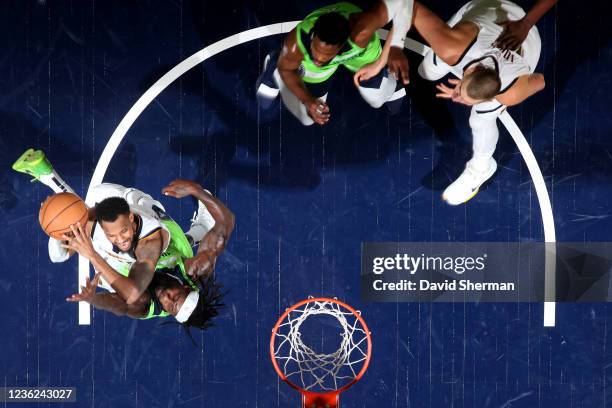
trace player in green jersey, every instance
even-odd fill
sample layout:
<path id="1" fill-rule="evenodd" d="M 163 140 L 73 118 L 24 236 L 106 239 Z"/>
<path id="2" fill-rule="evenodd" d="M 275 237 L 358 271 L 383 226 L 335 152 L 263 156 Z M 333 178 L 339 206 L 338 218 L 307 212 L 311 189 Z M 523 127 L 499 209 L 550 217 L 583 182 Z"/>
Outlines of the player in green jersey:
<path id="1" fill-rule="evenodd" d="M 330 80 L 340 66 L 354 73 L 364 66 L 377 61 L 382 51 L 380 40 L 376 31 L 392 19 L 394 27 L 390 40 L 394 45 L 389 53 L 388 62 L 389 70 L 385 69 L 378 75 L 358 84 L 358 90 L 364 100 L 374 108 L 378 108 L 385 104 L 392 111 L 398 111 L 405 92 L 403 85 L 408 82 L 408 62 L 403 52 L 404 38 L 411 21 L 412 0 L 387 0 L 378 2 L 370 9 L 365 11 L 350 3 L 344 2 L 333 4 L 312 12 L 289 33 L 278 57 L 273 53 L 266 57 L 263 71 L 256 84 L 258 100 L 263 107 L 271 106 L 273 100 L 280 94 L 286 107 L 304 125 L 318 124 L 323 125 L 330 120 L 330 109 L 326 102 Z M 403 26 L 396 25 L 396 21 L 401 21 Z"/>

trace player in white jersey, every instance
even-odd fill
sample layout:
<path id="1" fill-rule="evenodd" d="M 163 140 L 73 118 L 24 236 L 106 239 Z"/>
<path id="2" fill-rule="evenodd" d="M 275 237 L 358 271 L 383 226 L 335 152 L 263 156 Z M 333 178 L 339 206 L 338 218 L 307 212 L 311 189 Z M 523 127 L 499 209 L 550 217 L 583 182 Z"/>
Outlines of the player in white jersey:
<path id="1" fill-rule="evenodd" d="M 544 88 L 544 76 L 534 72 L 541 51 L 541 42 L 537 28 L 533 26 L 518 50 L 501 50 L 496 43 L 504 31 L 504 27 L 497 23 L 523 19 L 525 13 L 519 6 L 507 0 L 474 0 L 465 5 L 446 23 L 420 3 L 414 1 L 412 25 L 431 47 L 418 69 L 421 77 L 435 82 L 451 72 L 462 79 L 449 79 L 450 86 L 438 84 L 438 97 L 449 99 L 472 107 L 469 123 L 473 134 L 473 155 L 461 176 L 445 189 L 442 196 L 450 205 L 457 205 L 467 201 L 477 193 L 480 186 L 493 175 L 497 167 L 493 156 L 499 135 L 496 119 L 508 106 L 516 105 Z M 356 78 L 370 78 L 385 61 L 380 61 L 357 72 Z"/>
<path id="2" fill-rule="evenodd" d="M 178 258 L 189 258 L 193 256 L 192 245 L 203 239 L 210 242 L 205 248 L 208 267 L 213 268 L 216 257 L 223 249 L 229 233 L 226 226 L 234 223 L 225 222 L 227 217 L 234 216 L 224 206 L 207 191 L 201 188 L 188 190 L 199 200 L 199 209 L 186 236 L 178 225 L 166 215 L 162 205 L 150 196 L 138 190 L 113 184 L 103 184 L 93 188 L 87 204 L 91 207 L 89 221 L 86 226 L 75 226 L 74 231 L 95 239 L 77 240 L 72 237 L 66 237 L 66 241 L 49 240 L 49 254 L 52 262 L 64 262 L 75 251 L 86 257 L 109 285 L 128 303 L 135 302 L 146 290 L 157 266 L 173 267 Z M 29 149 L 13 165 L 14 169 L 31 175 L 57 192 L 73 191 L 54 170 L 42 152 Z M 163 190 L 169 195 L 176 196 L 174 190 L 194 183 L 184 180 L 177 180 Z M 216 225 L 214 218 L 224 221 Z"/>
<path id="3" fill-rule="evenodd" d="M 199 243 L 197 255 L 193 254 L 191 247 L 177 225 L 159 209 L 153 208 L 159 213 L 158 223 L 153 217 L 146 221 L 143 213 L 135 213 L 121 197 L 106 198 L 95 206 L 98 227 L 94 224 L 89 230 L 94 242 L 80 226 L 73 229 L 73 235 L 66 246 L 77 251 L 93 263 L 100 259 L 100 252 L 119 258 L 119 262 L 138 262 L 138 247 L 133 255 L 116 247 L 122 242 L 114 239 L 113 226 L 108 224 L 117 224 L 121 216 L 125 221 L 124 225 L 135 224 L 134 230 L 140 244 L 158 233 L 171 236 L 170 243 L 163 251 L 157 263 L 155 272 L 146 292 L 142 293 L 137 299 L 128 301 L 124 286 L 126 278 L 120 276 L 113 286 L 118 293 L 96 293 L 96 287 L 108 268 L 101 267 L 93 280 L 87 280 L 87 285 L 81 288 L 81 293 L 73 295 L 67 301 L 85 301 L 100 309 L 110 311 L 117 315 L 126 315 L 133 318 L 146 319 L 156 317 L 174 316 L 185 328 L 194 327 L 205 329 L 211 325 L 210 321 L 217 313 L 222 304 L 222 295 L 212 273 L 216 261 L 234 227 L 234 215 L 219 201 L 210 205 L 209 193 L 196 183 L 188 180 L 175 180 L 162 190 L 164 194 L 177 198 L 192 196 L 209 205 L 215 223 Z M 104 234 L 96 233 L 104 227 Z M 119 226 L 116 232 L 121 233 Z"/>
<path id="4" fill-rule="evenodd" d="M 450 72 L 463 78 L 449 80 L 450 86 L 438 84 L 438 96 L 460 103 L 472 106 L 469 122 L 473 135 L 473 156 L 468 162 L 464 171 L 443 193 L 443 197 L 450 205 L 457 205 L 467 201 L 477 193 L 480 186 L 496 172 L 497 165 L 493 157 L 499 135 L 496 119 L 509 106 L 515 105 L 543 89 L 545 84 L 543 75 L 534 72 L 540 56 L 541 42 L 537 28 L 533 26 L 519 49 L 503 51 L 494 44 L 504 29 L 496 23 L 503 20 L 519 20 L 526 14 L 518 5 L 506 0 L 474 0 L 465 5 L 445 24 L 434 14 L 419 3 L 414 5 L 414 26 L 432 47 L 419 67 L 419 74 L 424 78 L 435 82 Z"/>

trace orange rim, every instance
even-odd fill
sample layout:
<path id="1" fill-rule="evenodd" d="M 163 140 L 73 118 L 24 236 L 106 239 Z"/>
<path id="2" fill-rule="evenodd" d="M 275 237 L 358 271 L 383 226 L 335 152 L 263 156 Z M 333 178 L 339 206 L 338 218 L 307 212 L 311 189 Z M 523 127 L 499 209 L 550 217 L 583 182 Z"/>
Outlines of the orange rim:
<path id="1" fill-rule="evenodd" d="M 270 354 L 273 366 L 280 378 L 289 385 L 304 395 L 315 395 L 319 394 L 324 395 L 329 394 L 333 394 L 337 395 L 343 392 L 363 377 L 369 365 L 372 352 L 371 334 L 365 321 L 359 312 L 349 305 L 336 299 L 320 297 L 303 300 L 286 309 L 284 313 L 280 316 L 272 330 L 270 342 Z M 356 317 L 366 334 L 367 342 L 367 355 L 362 368 L 353 380 L 336 390 L 332 391 L 319 393 L 306 390 L 290 381 L 283 372 L 277 362 L 275 356 L 275 345 L 276 335 L 281 324 L 292 311 L 308 303 L 314 302 L 329 302 L 334 303 L 350 311 Z"/>

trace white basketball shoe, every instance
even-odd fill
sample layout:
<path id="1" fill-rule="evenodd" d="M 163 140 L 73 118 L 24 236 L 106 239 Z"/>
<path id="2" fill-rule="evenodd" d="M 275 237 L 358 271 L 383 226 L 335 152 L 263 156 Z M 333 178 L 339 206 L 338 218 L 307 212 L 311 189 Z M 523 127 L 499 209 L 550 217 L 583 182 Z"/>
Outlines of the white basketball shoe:
<path id="1" fill-rule="evenodd" d="M 199 243 L 206 234 L 214 227 L 215 223 L 214 219 L 204 204 L 200 201 L 198 201 L 198 210 L 194 214 L 191 225 L 189 231 L 185 234 L 192 238 L 192 244 L 195 245 Z"/>
<path id="2" fill-rule="evenodd" d="M 466 167 L 462 174 L 451 184 L 445 189 L 442 195 L 442 199 L 446 201 L 450 205 L 458 205 L 466 202 L 477 194 L 481 185 L 487 181 L 495 172 L 497 168 L 496 161 L 492 158 L 489 159 L 489 167 L 484 171 L 479 171 L 474 168 L 471 159 L 466 165 Z"/>

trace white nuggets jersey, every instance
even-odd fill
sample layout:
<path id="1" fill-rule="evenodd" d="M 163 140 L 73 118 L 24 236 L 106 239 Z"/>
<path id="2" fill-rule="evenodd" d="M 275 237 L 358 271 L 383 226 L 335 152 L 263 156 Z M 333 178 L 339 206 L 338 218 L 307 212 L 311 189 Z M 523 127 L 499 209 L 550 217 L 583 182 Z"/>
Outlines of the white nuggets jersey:
<path id="1" fill-rule="evenodd" d="M 137 261 L 134 250 L 138 242 L 142 239 L 146 238 L 163 229 L 170 234 L 166 227 L 161 223 L 157 217 L 149 214 L 141 209 L 140 210 L 133 206 L 130 206 L 130 210 L 134 215 L 137 228 L 135 232 L 135 238 L 132 244 L 132 248 L 129 252 L 124 252 L 110 242 L 104 233 L 98 222 L 94 221 L 91 232 L 91 236 L 94 248 L 104 259 L 111 267 L 123 275 L 128 277 L 131 266 Z M 166 250 L 170 240 L 168 239 L 162 252 Z"/>
<path id="2" fill-rule="evenodd" d="M 170 232 L 160 220 L 153 206 L 163 209 L 160 203 L 138 190 L 114 184 L 105 183 L 93 188 L 87 201 L 90 206 L 108 197 L 122 197 L 129 203 L 130 211 L 134 214 L 137 227 L 132 248 L 129 252 L 123 252 L 109 241 L 98 222 L 94 220 L 90 234 L 94 248 L 112 268 L 123 275 L 128 277 L 131 266 L 137 261 L 133 250 L 139 241 L 161 230 L 165 230 L 170 238 Z M 167 238 L 162 253 L 166 250 L 171 240 Z"/>
<path id="3" fill-rule="evenodd" d="M 449 20 L 448 25 L 453 26 L 462 21 L 469 21 L 475 23 L 480 29 L 478 36 L 468 47 L 458 62 L 454 67 L 464 70 L 476 63 L 481 63 L 498 71 L 501 82 L 500 94 L 510 88 L 519 77 L 533 73 L 538 62 L 541 48 L 541 41 L 536 26 L 532 28 L 518 52 L 512 51 L 506 58 L 502 51 L 492 45 L 502 32 L 503 27 L 495 23 L 507 20 L 519 20 L 526 14 L 518 5 L 506 0 L 474 0 L 465 5 Z"/>

